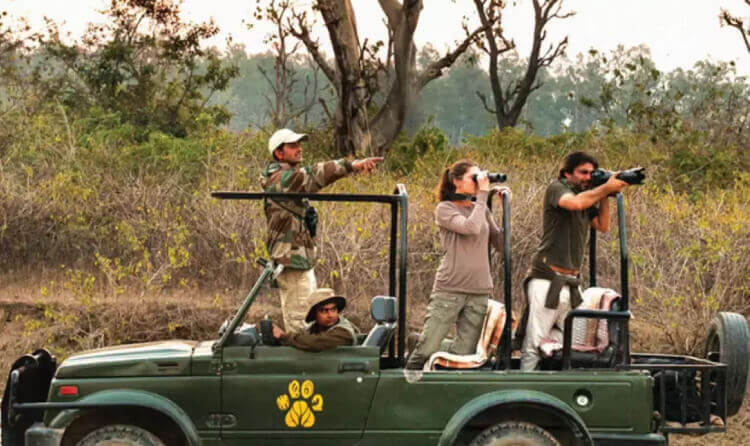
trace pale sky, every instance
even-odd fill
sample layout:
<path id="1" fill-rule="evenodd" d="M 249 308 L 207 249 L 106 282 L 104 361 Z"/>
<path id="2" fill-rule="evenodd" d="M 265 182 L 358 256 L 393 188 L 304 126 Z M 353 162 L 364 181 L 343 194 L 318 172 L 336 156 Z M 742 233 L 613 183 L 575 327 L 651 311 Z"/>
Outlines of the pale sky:
<path id="1" fill-rule="evenodd" d="M 750 74 L 750 58 L 735 28 L 720 28 L 718 16 L 722 7 L 742 16 L 750 16 L 750 10 L 742 0 L 564 0 L 565 10 L 575 10 L 575 16 L 550 26 L 549 40 L 569 37 L 568 57 L 573 59 L 577 53 L 584 53 L 593 47 L 605 51 L 612 50 L 620 44 L 630 47 L 645 43 L 650 47 L 653 58 L 659 69 L 667 71 L 677 67 L 690 68 L 695 62 L 708 58 L 714 61 L 736 61 L 739 73 Z M 210 43 L 223 47 L 226 36 L 231 34 L 235 41 L 244 43 L 250 53 L 264 51 L 262 41 L 269 28 L 263 24 L 257 24 L 253 30 L 247 30 L 243 20 L 251 20 L 251 13 L 256 0 L 185 0 L 182 9 L 186 18 L 193 21 L 204 21 L 212 17 L 222 31 L 221 36 Z M 63 29 L 78 35 L 84 30 L 87 22 L 103 20 L 96 10 L 107 8 L 108 0 L 4 0 L 0 9 L 7 9 L 14 17 L 25 16 L 33 26 L 42 26 L 45 15 L 59 22 L 64 21 Z M 418 46 L 430 41 L 436 48 L 443 50 L 464 36 L 458 17 L 466 15 L 476 24 L 473 2 L 469 0 L 426 0 L 415 38 Z M 521 57 L 528 54 L 533 24 L 533 13 L 530 0 L 509 0 L 504 17 L 504 26 L 508 36 L 515 39 Z M 376 0 L 352 0 L 357 16 L 361 38 L 384 39 L 383 15 Z M 294 0 L 301 6 L 310 5 L 314 0 Z M 325 28 L 319 24 L 318 35 L 324 36 Z"/>

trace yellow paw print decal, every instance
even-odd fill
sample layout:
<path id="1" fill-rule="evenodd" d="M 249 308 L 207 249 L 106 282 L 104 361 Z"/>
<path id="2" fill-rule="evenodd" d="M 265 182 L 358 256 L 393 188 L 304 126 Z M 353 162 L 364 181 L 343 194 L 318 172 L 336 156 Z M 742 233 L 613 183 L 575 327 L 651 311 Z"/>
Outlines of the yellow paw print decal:
<path id="1" fill-rule="evenodd" d="M 306 380 L 300 385 L 299 381 L 293 379 L 288 386 L 288 392 L 277 397 L 276 402 L 277 406 L 280 411 L 286 411 L 285 422 L 287 427 L 292 428 L 302 427 L 303 428 L 311 428 L 315 423 L 315 416 L 313 412 L 321 412 L 323 409 L 323 397 L 319 394 L 314 394 L 314 385 L 312 381 Z"/>

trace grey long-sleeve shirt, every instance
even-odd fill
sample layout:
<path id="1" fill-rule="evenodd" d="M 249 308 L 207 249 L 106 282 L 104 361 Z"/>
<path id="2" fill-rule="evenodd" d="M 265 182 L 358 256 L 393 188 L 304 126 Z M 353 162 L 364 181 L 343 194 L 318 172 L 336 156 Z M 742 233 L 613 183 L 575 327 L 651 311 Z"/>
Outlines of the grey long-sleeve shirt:
<path id="1" fill-rule="evenodd" d="M 487 206 L 488 192 L 479 192 L 475 201 L 469 206 L 459 206 L 450 201 L 443 201 L 438 204 L 435 211 L 435 221 L 438 226 L 443 255 L 434 283 L 433 292 L 456 292 L 470 294 L 490 294 L 493 288 L 487 249 L 490 242 L 497 251 L 502 251 L 503 247 L 502 231 L 495 222 Z"/>

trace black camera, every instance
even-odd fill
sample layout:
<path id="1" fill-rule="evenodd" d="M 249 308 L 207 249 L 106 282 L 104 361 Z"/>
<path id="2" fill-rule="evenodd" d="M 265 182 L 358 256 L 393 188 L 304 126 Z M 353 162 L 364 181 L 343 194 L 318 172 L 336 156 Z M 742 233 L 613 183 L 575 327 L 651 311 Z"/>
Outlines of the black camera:
<path id="1" fill-rule="evenodd" d="M 631 185 L 641 185 L 645 179 L 645 168 L 641 167 L 637 167 L 622 171 L 616 174 L 616 178 L 617 178 Z M 598 168 L 591 173 L 591 188 L 597 187 L 607 182 L 608 180 L 614 172 Z"/>
<path id="2" fill-rule="evenodd" d="M 305 213 L 303 218 L 304 224 L 309 233 L 312 238 L 316 237 L 318 221 L 318 215 L 316 209 L 312 206 L 308 205 L 305 210 Z"/>
<path id="3" fill-rule="evenodd" d="M 501 183 L 506 181 L 507 179 L 507 175 L 502 173 L 488 173 L 487 176 L 488 178 L 490 183 Z M 478 175 L 476 174 L 472 177 L 475 183 L 477 182 Z"/>
<path id="4" fill-rule="evenodd" d="M 280 345 L 280 341 L 273 336 L 273 322 L 269 316 L 265 316 L 259 323 L 260 327 L 260 333 L 263 344 L 269 346 L 275 346 Z"/>

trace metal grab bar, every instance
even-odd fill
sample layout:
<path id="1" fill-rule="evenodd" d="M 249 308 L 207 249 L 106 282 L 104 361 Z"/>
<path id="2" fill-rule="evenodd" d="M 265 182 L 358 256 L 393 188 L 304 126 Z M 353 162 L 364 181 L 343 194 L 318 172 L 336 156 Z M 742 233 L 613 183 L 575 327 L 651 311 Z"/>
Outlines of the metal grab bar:
<path id="1" fill-rule="evenodd" d="M 584 310 L 577 309 L 571 311 L 567 314 L 564 322 L 563 341 L 563 355 L 562 370 L 570 369 L 572 340 L 572 327 L 573 319 L 577 318 L 617 320 L 623 320 L 628 321 L 631 317 L 631 312 L 626 311 Z M 626 344 L 625 364 L 629 364 L 630 360 L 629 355 L 629 348 Z"/>
<path id="2" fill-rule="evenodd" d="M 494 369 L 499 369 L 502 361 L 504 370 L 509 370 L 511 366 L 512 344 L 512 259 L 510 212 L 510 193 L 507 189 L 501 191 L 503 211 L 503 234 L 504 250 L 503 254 L 504 262 L 504 303 L 506 310 L 506 318 L 501 341 L 497 347 L 497 357 L 500 361 L 495 364 Z M 488 207 L 492 209 L 492 194 L 488 199 Z M 488 253 L 491 262 L 491 249 L 488 245 Z"/>

